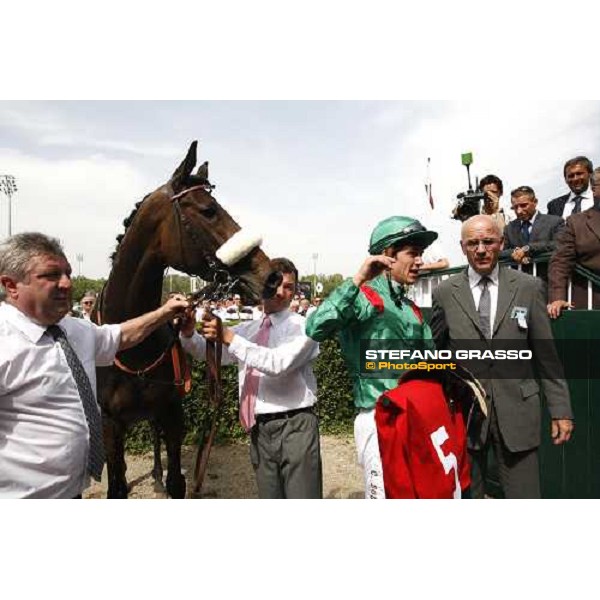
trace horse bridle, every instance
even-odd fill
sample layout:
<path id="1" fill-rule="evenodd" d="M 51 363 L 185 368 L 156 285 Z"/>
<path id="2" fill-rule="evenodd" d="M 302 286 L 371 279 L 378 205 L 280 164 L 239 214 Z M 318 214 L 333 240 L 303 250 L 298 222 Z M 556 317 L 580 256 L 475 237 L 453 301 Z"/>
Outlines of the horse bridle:
<path id="1" fill-rule="evenodd" d="M 172 197 L 171 201 L 176 217 L 180 250 L 180 264 L 185 265 L 184 232 L 202 255 L 208 267 L 210 279 L 204 279 L 209 282 L 205 287 L 191 295 L 196 305 L 203 300 L 217 300 L 222 299 L 230 295 L 235 287 L 239 283 L 239 279 L 232 276 L 227 266 L 218 259 L 215 253 L 210 253 L 203 249 L 197 233 L 180 206 L 180 199 L 189 193 L 199 189 L 208 192 L 213 188 L 209 185 L 201 184 L 183 190 Z"/>
<path id="2" fill-rule="evenodd" d="M 239 279 L 232 276 L 227 267 L 217 257 L 202 248 L 201 241 L 189 220 L 181 208 L 179 201 L 183 197 L 194 190 L 201 189 L 208 192 L 214 187 L 209 184 L 203 184 L 184 189 L 170 198 L 176 217 L 180 247 L 180 255 L 181 265 L 185 264 L 185 255 L 183 239 L 184 230 L 202 255 L 208 266 L 212 279 L 205 287 L 191 295 L 193 301 L 191 306 L 196 307 L 204 300 L 219 300 L 229 296 L 234 287 L 238 284 Z M 139 369 L 132 369 L 128 367 L 119 359 L 115 358 L 114 365 L 124 372 L 142 378 L 162 363 L 178 340 L 179 330 L 178 326 L 173 326 L 174 337 L 160 356 L 149 365 Z M 211 396 L 220 397 L 220 386 L 215 382 L 220 380 L 220 367 L 221 345 L 220 343 L 210 348 L 208 362 L 212 377 L 212 391 Z M 99 295 L 96 311 L 98 325 L 102 324 L 102 310 L 104 299 L 105 283 Z M 147 380 L 158 383 L 175 383 L 153 380 Z"/>

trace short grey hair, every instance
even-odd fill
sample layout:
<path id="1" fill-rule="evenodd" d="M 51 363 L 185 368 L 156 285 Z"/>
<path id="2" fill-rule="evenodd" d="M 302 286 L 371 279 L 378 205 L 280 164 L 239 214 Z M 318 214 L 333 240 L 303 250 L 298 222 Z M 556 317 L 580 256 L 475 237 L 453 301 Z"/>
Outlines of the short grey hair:
<path id="1" fill-rule="evenodd" d="M 40 256 L 56 256 L 66 258 L 63 248 L 59 240 L 36 232 L 28 232 L 14 235 L 4 240 L 0 245 L 0 276 L 8 276 L 18 281 L 22 281 L 27 277 L 30 267 L 30 261 L 34 258 Z"/>

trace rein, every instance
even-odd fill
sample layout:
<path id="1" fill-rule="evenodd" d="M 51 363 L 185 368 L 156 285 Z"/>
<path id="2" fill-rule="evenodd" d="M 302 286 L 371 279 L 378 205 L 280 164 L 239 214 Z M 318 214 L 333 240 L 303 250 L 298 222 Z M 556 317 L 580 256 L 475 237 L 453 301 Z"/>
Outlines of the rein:
<path id="1" fill-rule="evenodd" d="M 225 296 L 239 281 L 232 277 L 226 267 L 214 256 L 203 249 L 201 240 L 182 210 L 179 202 L 185 195 L 198 189 L 207 190 L 207 185 L 197 185 L 183 190 L 170 199 L 176 216 L 177 230 L 179 240 L 181 265 L 185 265 L 184 240 L 184 231 L 198 249 L 202 253 L 212 275 L 212 282 L 191 297 L 195 300 L 191 305 L 194 309 L 204 299 L 215 299 Z M 182 396 L 189 392 L 191 388 L 191 376 L 188 362 L 178 337 L 179 329 L 175 326 L 174 335 L 162 353 L 151 363 L 138 369 L 131 369 L 116 355 L 113 365 L 127 374 L 155 383 L 175 385 Z M 222 350 L 221 342 L 209 344 L 216 347 L 209 353 L 207 347 L 207 378 L 210 383 L 209 392 L 212 401 L 216 404 L 221 400 L 220 361 Z M 145 377 L 164 362 L 171 353 L 175 377 L 174 381 L 162 381 Z M 97 324 L 102 325 L 102 318 L 101 314 L 105 288 L 105 283 L 98 299 L 98 306 L 96 312 Z"/>

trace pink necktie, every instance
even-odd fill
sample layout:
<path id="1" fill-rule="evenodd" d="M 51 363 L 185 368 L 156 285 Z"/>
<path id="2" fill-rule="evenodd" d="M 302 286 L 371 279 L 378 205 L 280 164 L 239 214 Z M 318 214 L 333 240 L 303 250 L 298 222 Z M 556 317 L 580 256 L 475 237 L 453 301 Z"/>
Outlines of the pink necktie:
<path id="1" fill-rule="evenodd" d="M 242 426 L 246 432 L 250 432 L 255 423 L 255 406 L 258 392 L 259 380 L 259 373 L 255 368 L 247 367 L 247 370 L 241 395 L 240 404 L 240 421 Z M 271 321 L 268 315 L 265 315 L 254 343 L 260 346 L 268 346 L 268 342 L 270 333 Z"/>

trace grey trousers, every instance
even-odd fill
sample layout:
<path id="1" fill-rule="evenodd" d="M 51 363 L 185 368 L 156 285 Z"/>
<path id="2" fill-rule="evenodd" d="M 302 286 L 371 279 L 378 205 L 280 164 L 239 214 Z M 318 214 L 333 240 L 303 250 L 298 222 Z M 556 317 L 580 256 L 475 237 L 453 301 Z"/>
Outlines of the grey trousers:
<path id="1" fill-rule="evenodd" d="M 522 452 L 511 452 L 505 445 L 498 425 L 496 412 L 492 406 L 488 436 L 485 446 L 478 450 L 468 449 L 472 460 L 471 477 L 471 495 L 472 499 L 485 497 L 485 480 L 487 473 L 487 461 L 490 444 L 493 449 L 498 466 L 498 471 L 500 482 L 505 498 L 512 499 L 541 498 L 538 448 Z"/>
<path id="2" fill-rule="evenodd" d="M 270 499 L 322 499 L 322 470 L 318 422 L 317 416 L 311 412 L 301 412 L 287 418 L 279 418 L 263 422 L 258 421 L 251 431 L 250 458 L 255 471 L 259 498 Z"/>

